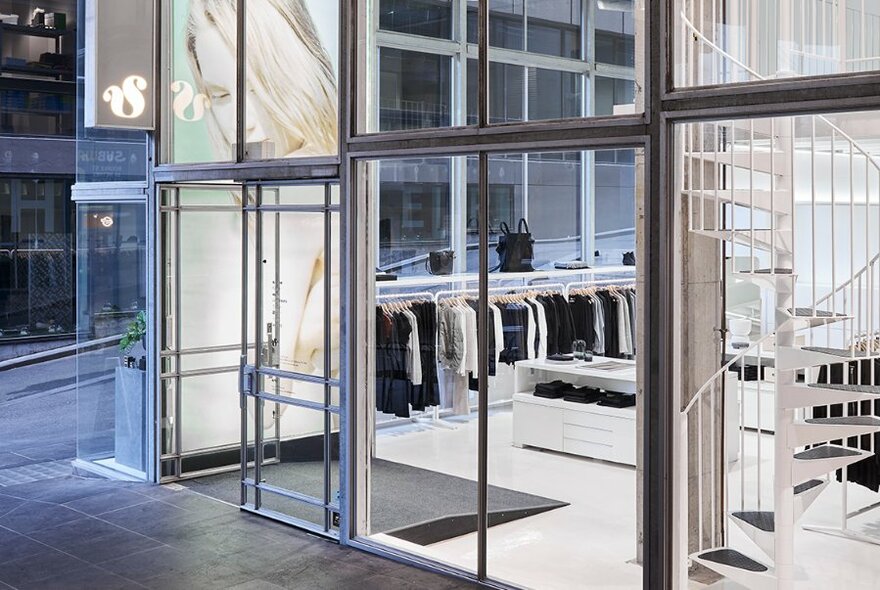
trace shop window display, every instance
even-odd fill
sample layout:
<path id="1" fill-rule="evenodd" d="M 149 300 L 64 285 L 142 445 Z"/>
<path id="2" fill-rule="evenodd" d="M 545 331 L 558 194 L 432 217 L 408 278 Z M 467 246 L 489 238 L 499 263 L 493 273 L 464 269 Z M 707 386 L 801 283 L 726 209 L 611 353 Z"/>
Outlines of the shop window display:
<path id="1" fill-rule="evenodd" d="M 494 154 L 489 157 L 489 332 L 484 339 L 488 348 L 489 462 L 489 576 L 524 587 L 543 587 L 548 575 L 538 564 L 556 560 L 552 580 L 569 587 L 641 587 L 641 568 L 627 562 L 636 554 L 638 542 L 636 502 L 637 392 L 636 365 L 638 340 L 635 244 L 636 172 L 637 150 Z M 479 173 L 475 156 L 416 160 L 384 160 L 363 165 L 366 178 L 377 178 L 368 200 L 378 215 L 371 244 L 378 268 L 370 361 L 374 377 L 362 410 L 374 416 L 373 444 L 363 459 L 369 467 L 369 525 L 359 532 L 381 543 L 468 570 L 475 570 L 477 474 L 478 359 Z M 583 534 L 608 516 L 617 522 L 595 548 Z M 612 482 L 615 500 L 611 501 L 599 480 Z M 606 572 L 585 581 L 583 567 Z"/>

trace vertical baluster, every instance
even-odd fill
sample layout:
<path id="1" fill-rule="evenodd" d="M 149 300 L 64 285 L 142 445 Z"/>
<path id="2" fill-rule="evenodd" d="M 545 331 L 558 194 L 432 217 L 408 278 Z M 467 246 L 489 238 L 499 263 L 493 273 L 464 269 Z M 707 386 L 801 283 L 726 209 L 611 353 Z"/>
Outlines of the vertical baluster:
<path id="1" fill-rule="evenodd" d="M 857 304 L 855 288 L 855 277 L 856 273 L 855 258 L 855 243 L 854 239 L 855 229 L 855 166 L 854 143 L 850 138 L 849 142 L 849 214 L 850 212 L 849 243 L 850 277 L 852 277 L 850 284 L 850 305 L 853 312 L 855 311 Z M 858 325 L 857 321 L 852 321 L 852 356 L 855 357 L 855 345 L 858 329 Z"/>
<path id="2" fill-rule="evenodd" d="M 699 441 L 697 452 L 698 508 L 698 522 L 699 548 L 701 551 L 704 547 L 703 541 L 704 539 L 704 522 L 705 516 L 703 508 L 703 483 L 705 475 L 703 468 L 703 447 L 704 427 L 702 406 L 704 400 L 701 398 L 696 401 L 697 409 L 697 420 L 698 424 L 697 439 Z"/>
<path id="3" fill-rule="evenodd" d="M 740 368 L 739 385 L 740 395 L 739 399 L 740 407 L 740 447 L 741 459 L 739 463 L 740 469 L 740 489 L 741 496 L 740 501 L 741 511 L 745 511 L 745 495 L 746 490 L 745 481 L 745 431 L 746 427 L 745 410 L 746 403 L 745 380 L 745 356 L 740 361 Z"/>
<path id="4" fill-rule="evenodd" d="M 778 244 L 776 232 L 777 228 L 776 189 L 776 155 L 775 118 L 770 118 L 770 125 L 770 212 L 771 245 L 770 266 L 771 270 L 778 267 L 778 255 L 777 250 Z"/>
<path id="5" fill-rule="evenodd" d="M 810 166 L 811 172 L 811 215 L 812 219 L 811 232 L 811 252 L 812 274 L 811 279 L 813 316 L 817 315 L 817 310 L 816 306 L 817 298 L 817 234 L 816 229 L 817 217 L 816 213 L 817 203 L 816 170 L 816 118 L 814 115 L 811 119 L 811 162 Z"/>
<path id="6" fill-rule="evenodd" d="M 749 170 L 749 214 L 750 220 L 749 224 L 750 232 L 750 257 L 752 261 L 752 272 L 755 272 L 755 255 L 756 251 L 755 242 L 755 214 L 754 191 L 755 146 L 754 125 L 754 119 L 749 119 L 749 159 L 750 163 Z"/>
<path id="7" fill-rule="evenodd" d="M 762 487 L 761 483 L 762 461 L 762 425 L 761 421 L 762 417 L 761 404 L 763 373 L 764 368 L 763 353 L 763 345 L 759 344 L 757 351 L 758 370 L 756 408 L 757 424 L 757 511 L 761 511 L 762 505 Z"/>
<path id="8" fill-rule="evenodd" d="M 836 132 L 832 127 L 831 134 L 831 229 L 830 235 L 831 237 L 831 299 L 830 306 L 832 311 L 837 310 L 836 301 L 836 287 L 837 283 L 836 264 L 837 253 L 836 232 L 836 211 L 837 199 L 836 182 L 837 178 L 836 173 Z M 831 346 L 831 325 L 829 322 L 827 331 L 828 346 Z"/>
<path id="9" fill-rule="evenodd" d="M 717 481 L 716 458 L 716 438 L 718 433 L 717 426 L 718 422 L 716 412 L 716 394 L 719 382 L 715 380 L 710 390 L 710 426 L 709 430 L 710 434 L 710 470 L 711 482 L 710 487 L 711 527 L 711 545 L 716 547 L 717 539 L 717 533 L 716 528 L 717 520 Z"/>

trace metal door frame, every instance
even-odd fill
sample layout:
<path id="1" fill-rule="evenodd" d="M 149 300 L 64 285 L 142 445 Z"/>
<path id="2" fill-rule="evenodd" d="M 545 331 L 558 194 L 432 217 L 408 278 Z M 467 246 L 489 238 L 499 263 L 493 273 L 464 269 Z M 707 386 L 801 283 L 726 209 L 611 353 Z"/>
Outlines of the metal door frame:
<path id="1" fill-rule="evenodd" d="M 341 379 L 332 377 L 332 296 L 333 250 L 341 251 L 342 230 L 336 237 L 340 243 L 334 244 L 333 216 L 341 213 L 340 203 L 333 203 L 333 188 L 339 181 L 256 182 L 243 184 L 242 233 L 242 344 L 239 385 L 241 417 L 241 508 L 333 539 L 339 539 L 340 503 L 332 488 L 332 456 L 333 415 L 338 416 L 340 435 L 344 425 L 341 399 L 337 405 L 333 405 L 333 390 L 341 391 Z M 305 213 L 322 213 L 324 223 L 324 340 L 323 377 L 293 372 L 270 366 L 264 366 L 261 352 L 265 343 L 263 329 L 264 265 L 259 263 L 263 257 L 263 224 L 267 213 L 275 216 L 277 237 L 281 215 L 293 215 Z M 275 458 L 280 457 L 280 419 L 276 421 L 276 436 L 266 441 L 263 421 L 265 403 L 303 408 L 323 413 L 323 456 L 324 466 L 323 499 L 266 483 L 262 476 L 263 467 L 276 461 L 265 461 L 266 443 L 276 444 Z M 323 204 L 285 205 L 278 202 L 265 203 L 264 193 L 283 186 L 324 186 L 324 200 Z M 323 526 L 262 507 L 264 492 L 324 510 Z M 263 382 L 266 378 L 321 385 L 324 391 L 324 403 L 289 397 L 263 390 Z M 338 478 L 341 493 L 344 486 L 342 477 L 344 452 L 340 438 Z M 252 419 L 254 429 L 253 462 L 249 461 L 250 446 L 248 428 Z M 276 277 L 280 267 L 279 241 L 275 240 Z M 248 398 L 253 398 L 255 406 L 252 418 L 248 414 Z M 254 343 L 254 356 L 252 364 L 248 357 L 250 338 Z M 253 326 L 249 325 L 251 307 L 255 305 Z M 248 292 L 251 279 L 255 282 L 253 296 Z M 254 246 L 251 252 L 250 244 L 252 230 L 254 235 Z M 249 225 L 252 217 L 255 221 L 253 231 Z M 251 264 L 255 273 L 251 278 Z M 252 464 L 252 478 L 248 472 Z"/>

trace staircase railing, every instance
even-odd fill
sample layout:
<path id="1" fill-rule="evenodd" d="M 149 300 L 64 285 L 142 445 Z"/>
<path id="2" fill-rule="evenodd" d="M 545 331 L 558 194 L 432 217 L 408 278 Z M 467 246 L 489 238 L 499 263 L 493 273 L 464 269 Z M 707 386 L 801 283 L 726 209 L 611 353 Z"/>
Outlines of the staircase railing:
<path id="1" fill-rule="evenodd" d="M 728 533 L 726 527 L 720 525 L 719 514 L 724 514 L 728 505 L 737 504 L 743 509 L 760 510 L 763 504 L 761 495 L 762 481 L 760 466 L 762 459 L 761 443 L 763 438 L 771 433 L 763 428 L 761 419 L 764 411 L 773 411 L 773 407 L 762 407 L 762 394 L 768 391 L 768 386 L 762 383 L 763 372 L 772 357 L 774 334 L 768 334 L 743 349 L 721 367 L 690 400 L 680 413 L 680 480 L 686 487 L 679 495 L 681 513 L 688 520 L 684 528 L 692 534 L 680 535 L 682 555 L 722 546 L 727 543 Z M 742 452 L 754 437 L 758 462 L 756 477 L 753 484 L 747 484 L 746 465 L 740 460 L 738 481 L 728 481 L 726 467 L 718 470 L 719 462 L 723 467 L 742 456 Z M 741 373 L 734 391 L 730 390 L 730 376 L 735 371 Z M 759 366 L 754 382 L 746 373 L 747 366 Z M 700 443 L 695 446 L 688 443 L 691 433 L 699 433 Z M 736 429 L 728 420 L 734 410 L 738 416 Z M 696 506 L 689 506 L 691 497 L 696 497 Z M 691 494 L 691 485 L 696 487 L 696 494 Z M 690 539 L 697 540 L 692 546 Z"/>

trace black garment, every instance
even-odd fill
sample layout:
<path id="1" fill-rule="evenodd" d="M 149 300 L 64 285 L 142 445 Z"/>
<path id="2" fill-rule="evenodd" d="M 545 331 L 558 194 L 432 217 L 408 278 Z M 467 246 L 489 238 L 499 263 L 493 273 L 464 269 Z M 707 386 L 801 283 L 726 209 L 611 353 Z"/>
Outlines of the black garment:
<path id="1" fill-rule="evenodd" d="M 422 369 L 422 384 L 418 386 L 412 385 L 410 392 L 410 401 L 413 410 L 423 411 L 428 407 L 438 406 L 440 404 L 437 368 L 436 336 L 437 332 L 437 316 L 436 305 L 432 302 L 424 302 L 411 305 L 410 310 L 416 317 L 419 337 L 419 352 Z"/>
<path id="2" fill-rule="evenodd" d="M 558 380 L 548 383 L 540 383 L 535 386 L 534 396 L 550 399 L 557 399 L 561 398 L 572 388 L 571 384 Z"/>
<path id="3" fill-rule="evenodd" d="M 575 339 L 575 328 L 571 310 L 569 305 L 565 298 L 560 294 L 553 294 L 552 298 L 557 310 L 557 319 L 558 323 L 557 334 L 557 340 L 559 352 L 565 354 L 571 353 L 573 349 L 572 344 Z"/>
<path id="4" fill-rule="evenodd" d="M 595 324 L 594 301 L 591 297 L 584 295 L 575 295 L 570 298 L 569 304 L 571 309 L 575 327 L 575 333 L 578 339 L 585 342 L 588 350 L 592 351 L 595 346 Z"/>
<path id="5" fill-rule="evenodd" d="M 537 298 L 538 301 L 544 308 L 547 326 L 546 343 L 546 353 L 548 356 L 559 353 L 558 336 L 558 315 L 556 305 L 550 296 L 542 295 Z"/>
<path id="6" fill-rule="evenodd" d="M 599 400 L 597 405 L 609 407 L 622 408 L 632 407 L 636 405 L 636 396 L 631 394 L 608 392 L 605 397 Z"/>
<path id="7" fill-rule="evenodd" d="M 376 399 L 377 409 L 381 412 L 403 417 L 410 417 L 409 404 L 411 395 L 412 385 L 407 376 L 406 356 L 408 339 L 411 332 L 411 327 L 406 317 L 399 313 L 386 314 L 379 308 L 377 312 L 376 336 L 377 342 L 376 381 Z"/>
<path id="8" fill-rule="evenodd" d="M 605 356 L 611 358 L 621 358 L 620 346 L 618 328 L 618 313 L 617 302 L 613 296 L 607 291 L 598 291 L 597 295 L 602 303 L 605 319 L 603 328 L 605 340 Z"/>
<path id="9" fill-rule="evenodd" d="M 821 368 L 818 383 L 844 384 L 844 369 L 848 372 L 848 383 L 858 383 L 872 385 L 880 385 L 880 359 L 856 361 L 831 365 L 830 376 L 826 367 Z M 861 485 L 873 491 L 880 491 L 880 458 L 874 455 L 849 466 L 847 470 L 848 481 Z M 866 401 L 862 402 L 852 402 L 848 404 L 848 415 L 880 416 L 880 401 Z M 864 450 L 871 450 L 871 437 L 874 437 L 875 448 L 880 448 L 880 433 L 848 438 L 845 445 Z M 843 416 L 843 404 L 832 405 L 830 415 L 827 406 L 813 407 L 813 415 L 816 418 Z M 838 482 L 842 480 L 842 470 L 838 470 L 837 475 Z M 841 441 L 832 441 L 833 444 L 841 444 Z M 872 363 L 874 370 L 872 383 Z"/>
<path id="10" fill-rule="evenodd" d="M 517 303 L 511 304 L 499 304 L 501 310 L 504 338 L 504 347 L 500 354 L 500 361 L 510 365 L 527 358 L 527 343 L 528 313 L 524 304 Z"/>

